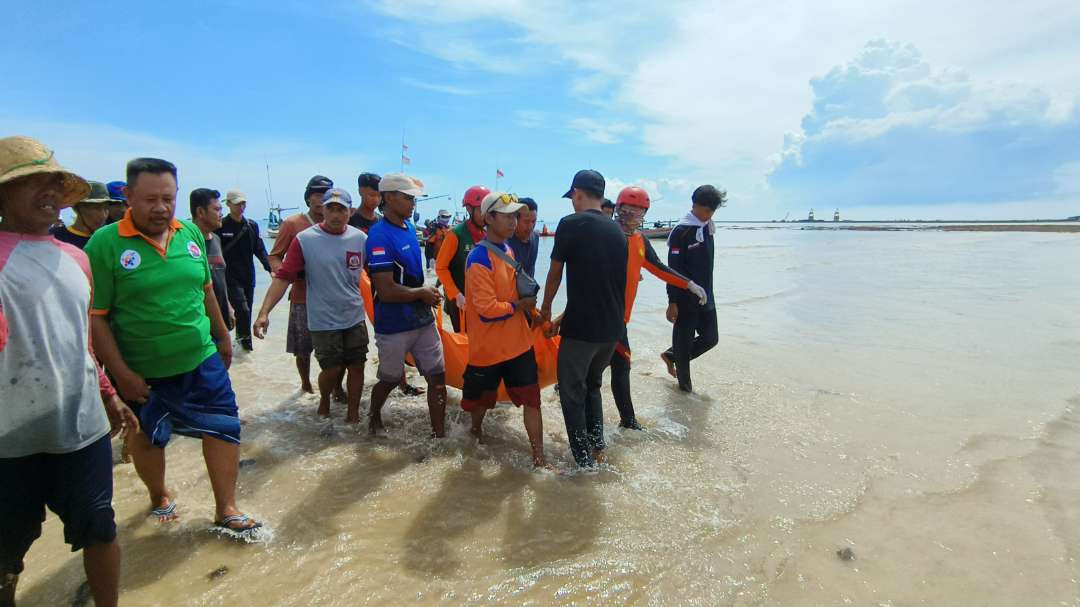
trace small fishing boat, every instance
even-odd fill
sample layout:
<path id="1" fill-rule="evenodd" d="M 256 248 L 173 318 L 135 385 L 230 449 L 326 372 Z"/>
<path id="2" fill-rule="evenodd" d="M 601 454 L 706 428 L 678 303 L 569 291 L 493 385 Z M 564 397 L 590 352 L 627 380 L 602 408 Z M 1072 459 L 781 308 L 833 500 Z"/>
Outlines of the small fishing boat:
<path id="1" fill-rule="evenodd" d="M 653 223 L 651 227 L 642 227 L 639 232 L 648 239 L 666 239 L 678 222 L 673 220 L 666 221 L 657 221 Z"/>

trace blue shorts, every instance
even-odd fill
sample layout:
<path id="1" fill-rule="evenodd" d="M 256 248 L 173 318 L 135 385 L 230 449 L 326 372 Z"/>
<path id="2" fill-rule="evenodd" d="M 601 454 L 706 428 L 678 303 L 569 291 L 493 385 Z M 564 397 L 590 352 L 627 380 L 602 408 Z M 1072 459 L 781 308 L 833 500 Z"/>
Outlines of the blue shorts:
<path id="1" fill-rule="evenodd" d="M 23 559 L 32 544 L 40 535 L 47 507 L 59 516 L 63 524 L 65 542 L 75 551 L 91 545 L 112 543 L 116 536 L 115 516 L 112 506 L 113 487 L 111 438 L 107 435 L 79 450 L 63 454 L 40 453 L 16 458 L 0 458 L 0 575 L 22 573 Z"/>
<path id="2" fill-rule="evenodd" d="M 150 387 L 150 396 L 146 404 L 132 406 L 139 419 L 142 430 L 155 446 L 163 447 L 167 445 L 173 433 L 196 438 L 207 436 L 238 444 L 240 440 L 240 426 L 235 396 L 228 373 L 219 354 L 214 353 L 192 371 L 174 376 L 146 380 Z"/>

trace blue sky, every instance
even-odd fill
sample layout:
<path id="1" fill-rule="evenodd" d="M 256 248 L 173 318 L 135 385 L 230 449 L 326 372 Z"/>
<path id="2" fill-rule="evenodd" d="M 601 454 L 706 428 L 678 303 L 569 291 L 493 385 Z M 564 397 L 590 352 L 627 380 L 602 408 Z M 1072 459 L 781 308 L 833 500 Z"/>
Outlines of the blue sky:
<path id="1" fill-rule="evenodd" d="M 0 133 L 38 136 L 55 149 L 59 159 L 93 180 L 121 179 L 125 160 L 138 155 L 162 156 L 179 164 L 182 191 L 204 186 L 248 191 L 252 215 L 263 216 L 266 196 L 265 160 L 271 164 L 273 195 L 284 207 L 298 204 L 306 178 L 320 172 L 353 190 L 359 171 L 397 171 L 403 132 L 413 161 L 408 171 L 424 180 L 430 193 L 454 196 L 420 206 L 425 216 L 449 206 L 474 182 L 494 186 L 496 166 L 506 173 L 500 186 L 538 199 L 542 218 L 553 221 L 570 210 L 561 196 L 575 170 L 591 166 L 607 176 L 611 198 L 626 184 L 644 185 L 658 200 L 650 216 L 669 219 L 683 214 L 692 187 L 709 182 L 730 190 L 726 219 L 768 219 L 839 207 L 848 218 L 973 218 L 1058 217 L 1080 213 L 1080 100 L 1080 4 L 1073 2 L 976 2 L 938 7 L 910 1 L 793 3 L 635 2 L 445 0 L 313 3 L 184 3 L 169 7 L 143 3 L 24 3 L 11 6 L 0 30 Z"/>

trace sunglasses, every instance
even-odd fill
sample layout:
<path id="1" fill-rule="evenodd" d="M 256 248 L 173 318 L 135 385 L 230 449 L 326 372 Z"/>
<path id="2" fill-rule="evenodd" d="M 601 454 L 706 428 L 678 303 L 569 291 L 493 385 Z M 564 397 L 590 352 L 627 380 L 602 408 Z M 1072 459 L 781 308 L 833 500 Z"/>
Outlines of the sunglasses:
<path id="1" fill-rule="evenodd" d="M 640 219 L 644 217 L 646 213 L 646 209 L 639 207 L 627 205 L 621 205 L 617 210 L 619 216 L 623 216 Z"/>

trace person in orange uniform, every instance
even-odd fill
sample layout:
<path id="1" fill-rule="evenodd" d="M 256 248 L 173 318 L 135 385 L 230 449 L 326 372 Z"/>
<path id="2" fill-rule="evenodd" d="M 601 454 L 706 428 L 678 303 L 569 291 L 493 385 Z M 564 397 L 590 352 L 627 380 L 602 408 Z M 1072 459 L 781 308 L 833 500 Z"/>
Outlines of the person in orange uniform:
<path id="1" fill-rule="evenodd" d="M 641 270 L 645 269 L 664 282 L 677 288 L 686 289 L 704 301 L 707 296 L 702 288 L 670 268 L 661 261 L 649 241 L 639 231 L 650 203 L 648 193 L 640 187 L 633 186 L 622 189 L 616 201 L 616 220 L 627 236 L 628 244 L 628 259 L 624 322 L 629 323 L 639 284 L 642 279 Z M 620 415 L 620 427 L 638 430 L 643 430 L 636 418 L 630 388 L 631 353 L 627 335 L 625 331 L 611 358 L 611 391 Z"/>
<path id="2" fill-rule="evenodd" d="M 508 394 L 515 405 L 524 409 L 524 423 L 530 443 L 534 466 L 545 467 L 538 370 L 529 320 L 536 305 L 536 294 L 518 293 L 514 256 L 506 241 L 515 233 L 518 210 L 525 207 L 513 195 L 494 192 L 485 196 L 480 207 L 487 226 L 486 238 L 478 242 L 467 257 L 465 275 L 467 330 L 469 345 L 469 361 L 464 374 L 462 407 L 472 415 L 472 434 L 482 441 L 482 424 L 486 412 L 495 406 L 500 382 L 505 383 Z"/>
<path id="3" fill-rule="evenodd" d="M 442 209 L 438 213 L 436 222 L 430 224 L 425 242 L 429 255 L 429 269 L 433 265 L 450 229 L 450 223 L 452 216 L 448 210 Z"/>
<path id="4" fill-rule="evenodd" d="M 445 295 L 444 311 L 450 316 L 454 331 L 459 333 L 463 330 L 460 324 L 460 310 L 465 307 L 465 269 L 467 257 L 476 244 L 484 238 L 484 223 L 481 202 L 491 191 L 480 184 L 469 188 L 463 198 L 463 205 L 467 210 L 469 217 L 448 232 L 436 257 L 435 268 L 436 274 L 444 289 Z"/>

